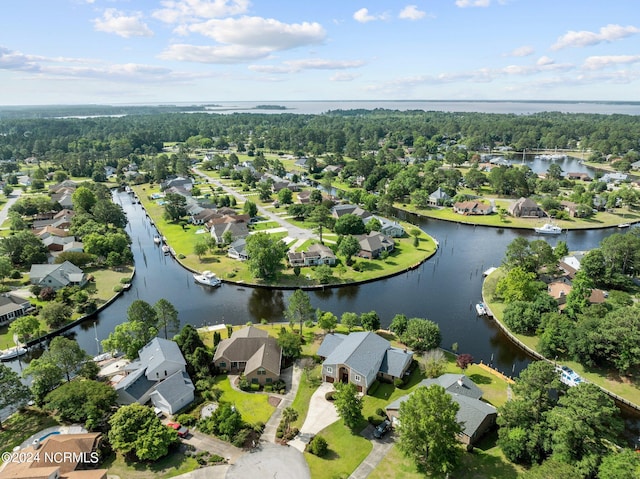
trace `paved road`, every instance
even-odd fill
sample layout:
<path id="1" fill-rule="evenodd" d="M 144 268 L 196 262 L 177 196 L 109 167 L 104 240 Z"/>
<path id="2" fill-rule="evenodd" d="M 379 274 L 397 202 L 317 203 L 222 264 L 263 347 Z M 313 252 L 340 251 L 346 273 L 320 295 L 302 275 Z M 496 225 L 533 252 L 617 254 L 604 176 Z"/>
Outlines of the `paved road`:
<path id="1" fill-rule="evenodd" d="M 22 193 L 22 188 L 15 188 L 12 194 L 8 198 L 7 202 L 5 203 L 0 211 L 0 226 L 8 217 L 9 209 L 19 198 Z"/>
<path id="2" fill-rule="evenodd" d="M 308 479 L 311 477 L 309 469 L 303 455 L 293 447 L 281 446 L 264 442 L 259 450 L 244 455 L 234 464 L 229 469 L 226 475 L 226 479 L 243 479 L 252 478 L 259 479 L 266 478 L 289 479 Z"/>
<path id="3" fill-rule="evenodd" d="M 287 229 L 287 236 L 296 240 L 319 239 L 318 235 L 307 229 L 301 228 L 290 223 L 283 218 L 263 206 L 258 206 L 258 211 L 261 216 L 267 218 L 271 221 L 277 222 L 281 227 Z M 210 177 L 196 168 L 191 169 L 196 174 L 200 176 L 208 182 L 222 188 L 226 193 L 232 195 L 241 202 L 245 202 L 247 199 L 252 200 L 233 189 L 223 184 L 218 180 Z"/>

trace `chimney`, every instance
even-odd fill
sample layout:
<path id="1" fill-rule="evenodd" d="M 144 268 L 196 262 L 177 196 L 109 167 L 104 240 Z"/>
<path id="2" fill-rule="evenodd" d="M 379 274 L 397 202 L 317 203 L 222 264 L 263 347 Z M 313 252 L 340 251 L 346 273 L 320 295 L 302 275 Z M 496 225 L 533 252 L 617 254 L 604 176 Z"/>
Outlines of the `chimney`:
<path id="1" fill-rule="evenodd" d="M 458 386 L 462 387 L 463 385 L 463 377 L 461 376 L 457 381 Z"/>

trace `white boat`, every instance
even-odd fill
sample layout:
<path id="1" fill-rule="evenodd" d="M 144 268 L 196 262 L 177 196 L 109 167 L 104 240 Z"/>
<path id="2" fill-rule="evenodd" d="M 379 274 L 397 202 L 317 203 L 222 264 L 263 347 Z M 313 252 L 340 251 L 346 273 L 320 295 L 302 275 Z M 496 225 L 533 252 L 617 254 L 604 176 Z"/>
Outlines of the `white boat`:
<path id="1" fill-rule="evenodd" d="M 624 229 L 625 228 L 629 228 L 631 226 L 630 223 L 622 223 L 618 225 L 618 228 Z"/>
<path id="2" fill-rule="evenodd" d="M 156 235 L 154 235 L 153 240 L 155 244 L 159 244 L 161 243 L 161 239 L 160 236 Z"/>
<path id="3" fill-rule="evenodd" d="M 162 250 L 164 254 L 164 255 L 168 255 L 170 252 L 170 247 L 166 244 L 162 246 Z"/>
<path id="4" fill-rule="evenodd" d="M 194 280 L 200 284 L 215 287 L 220 286 L 222 282 L 216 275 L 216 274 L 210 271 L 204 271 L 200 274 L 193 274 Z"/>
<path id="5" fill-rule="evenodd" d="M 475 306 L 478 316 L 484 316 L 488 315 L 486 308 L 483 303 L 477 303 Z"/>
<path id="6" fill-rule="evenodd" d="M 7 350 L 2 354 L 0 356 L 0 361 L 4 361 L 13 359 L 23 355 L 26 354 L 27 351 L 28 350 L 22 347 L 15 347 L 15 348 Z"/>
<path id="7" fill-rule="evenodd" d="M 541 234 L 546 234 L 555 235 L 560 234 L 562 233 L 562 229 L 560 227 L 550 223 L 545 223 L 542 227 L 534 228 L 535 232 Z"/>

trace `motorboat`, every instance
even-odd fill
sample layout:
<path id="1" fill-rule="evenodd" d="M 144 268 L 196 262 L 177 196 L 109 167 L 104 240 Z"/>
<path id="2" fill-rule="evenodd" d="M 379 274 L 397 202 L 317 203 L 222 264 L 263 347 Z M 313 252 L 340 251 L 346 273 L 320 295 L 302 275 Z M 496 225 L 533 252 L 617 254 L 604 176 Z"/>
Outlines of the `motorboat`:
<path id="1" fill-rule="evenodd" d="M 6 351 L 2 354 L 0 356 L 0 361 L 5 361 L 13 359 L 23 355 L 27 353 L 27 349 L 26 349 L 22 347 L 17 347 L 10 349 Z"/>
<path id="2" fill-rule="evenodd" d="M 170 253 L 170 247 L 168 245 L 164 244 L 162 247 L 162 251 L 164 254 L 165 255 L 169 255 Z"/>
<path id="3" fill-rule="evenodd" d="M 534 228 L 535 232 L 541 234 L 557 235 L 562 233 L 562 228 L 556 225 L 550 223 L 546 223 L 541 227 Z"/>
<path id="4" fill-rule="evenodd" d="M 629 223 L 622 223 L 617 226 L 617 227 L 621 229 L 628 228 L 632 225 Z"/>
<path id="5" fill-rule="evenodd" d="M 215 287 L 220 286 L 222 282 L 216 275 L 216 274 L 210 271 L 204 271 L 200 274 L 193 274 L 194 280 L 200 284 Z"/>
<path id="6" fill-rule="evenodd" d="M 475 306 L 478 316 L 487 316 L 488 314 L 487 310 L 484 304 L 482 303 L 477 303 Z"/>
<path id="7" fill-rule="evenodd" d="M 159 235 L 154 235 L 153 240 L 156 245 L 159 245 L 161 243 L 161 239 Z"/>

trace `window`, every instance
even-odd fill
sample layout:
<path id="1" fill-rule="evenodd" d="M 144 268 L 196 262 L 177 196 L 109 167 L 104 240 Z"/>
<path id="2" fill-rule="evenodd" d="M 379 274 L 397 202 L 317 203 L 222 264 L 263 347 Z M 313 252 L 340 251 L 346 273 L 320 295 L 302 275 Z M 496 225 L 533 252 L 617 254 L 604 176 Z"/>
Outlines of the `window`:
<path id="1" fill-rule="evenodd" d="M 220 362 L 219 365 L 220 368 L 226 368 L 226 362 Z"/>
<path id="2" fill-rule="evenodd" d="M 361 380 L 361 376 L 360 376 L 356 374 L 355 376 L 354 374 L 354 379 L 356 382 L 360 382 Z"/>
<path id="3" fill-rule="evenodd" d="M 272 378 L 266 378 L 266 383 L 272 383 Z"/>
<path id="4" fill-rule="evenodd" d="M 257 374 L 260 375 L 266 375 L 266 370 L 264 368 L 260 368 L 257 370 Z"/>
<path id="5" fill-rule="evenodd" d="M 326 369 L 327 373 L 331 373 L 333 372 L 333 368 L 331 367 L 326 367 Z"/>
<path id="6" fill-rule="evenodd" d="M 258 378 L 252 378 L 252 383 L 254 384 L 258 384 L 259 382 Z"/>

